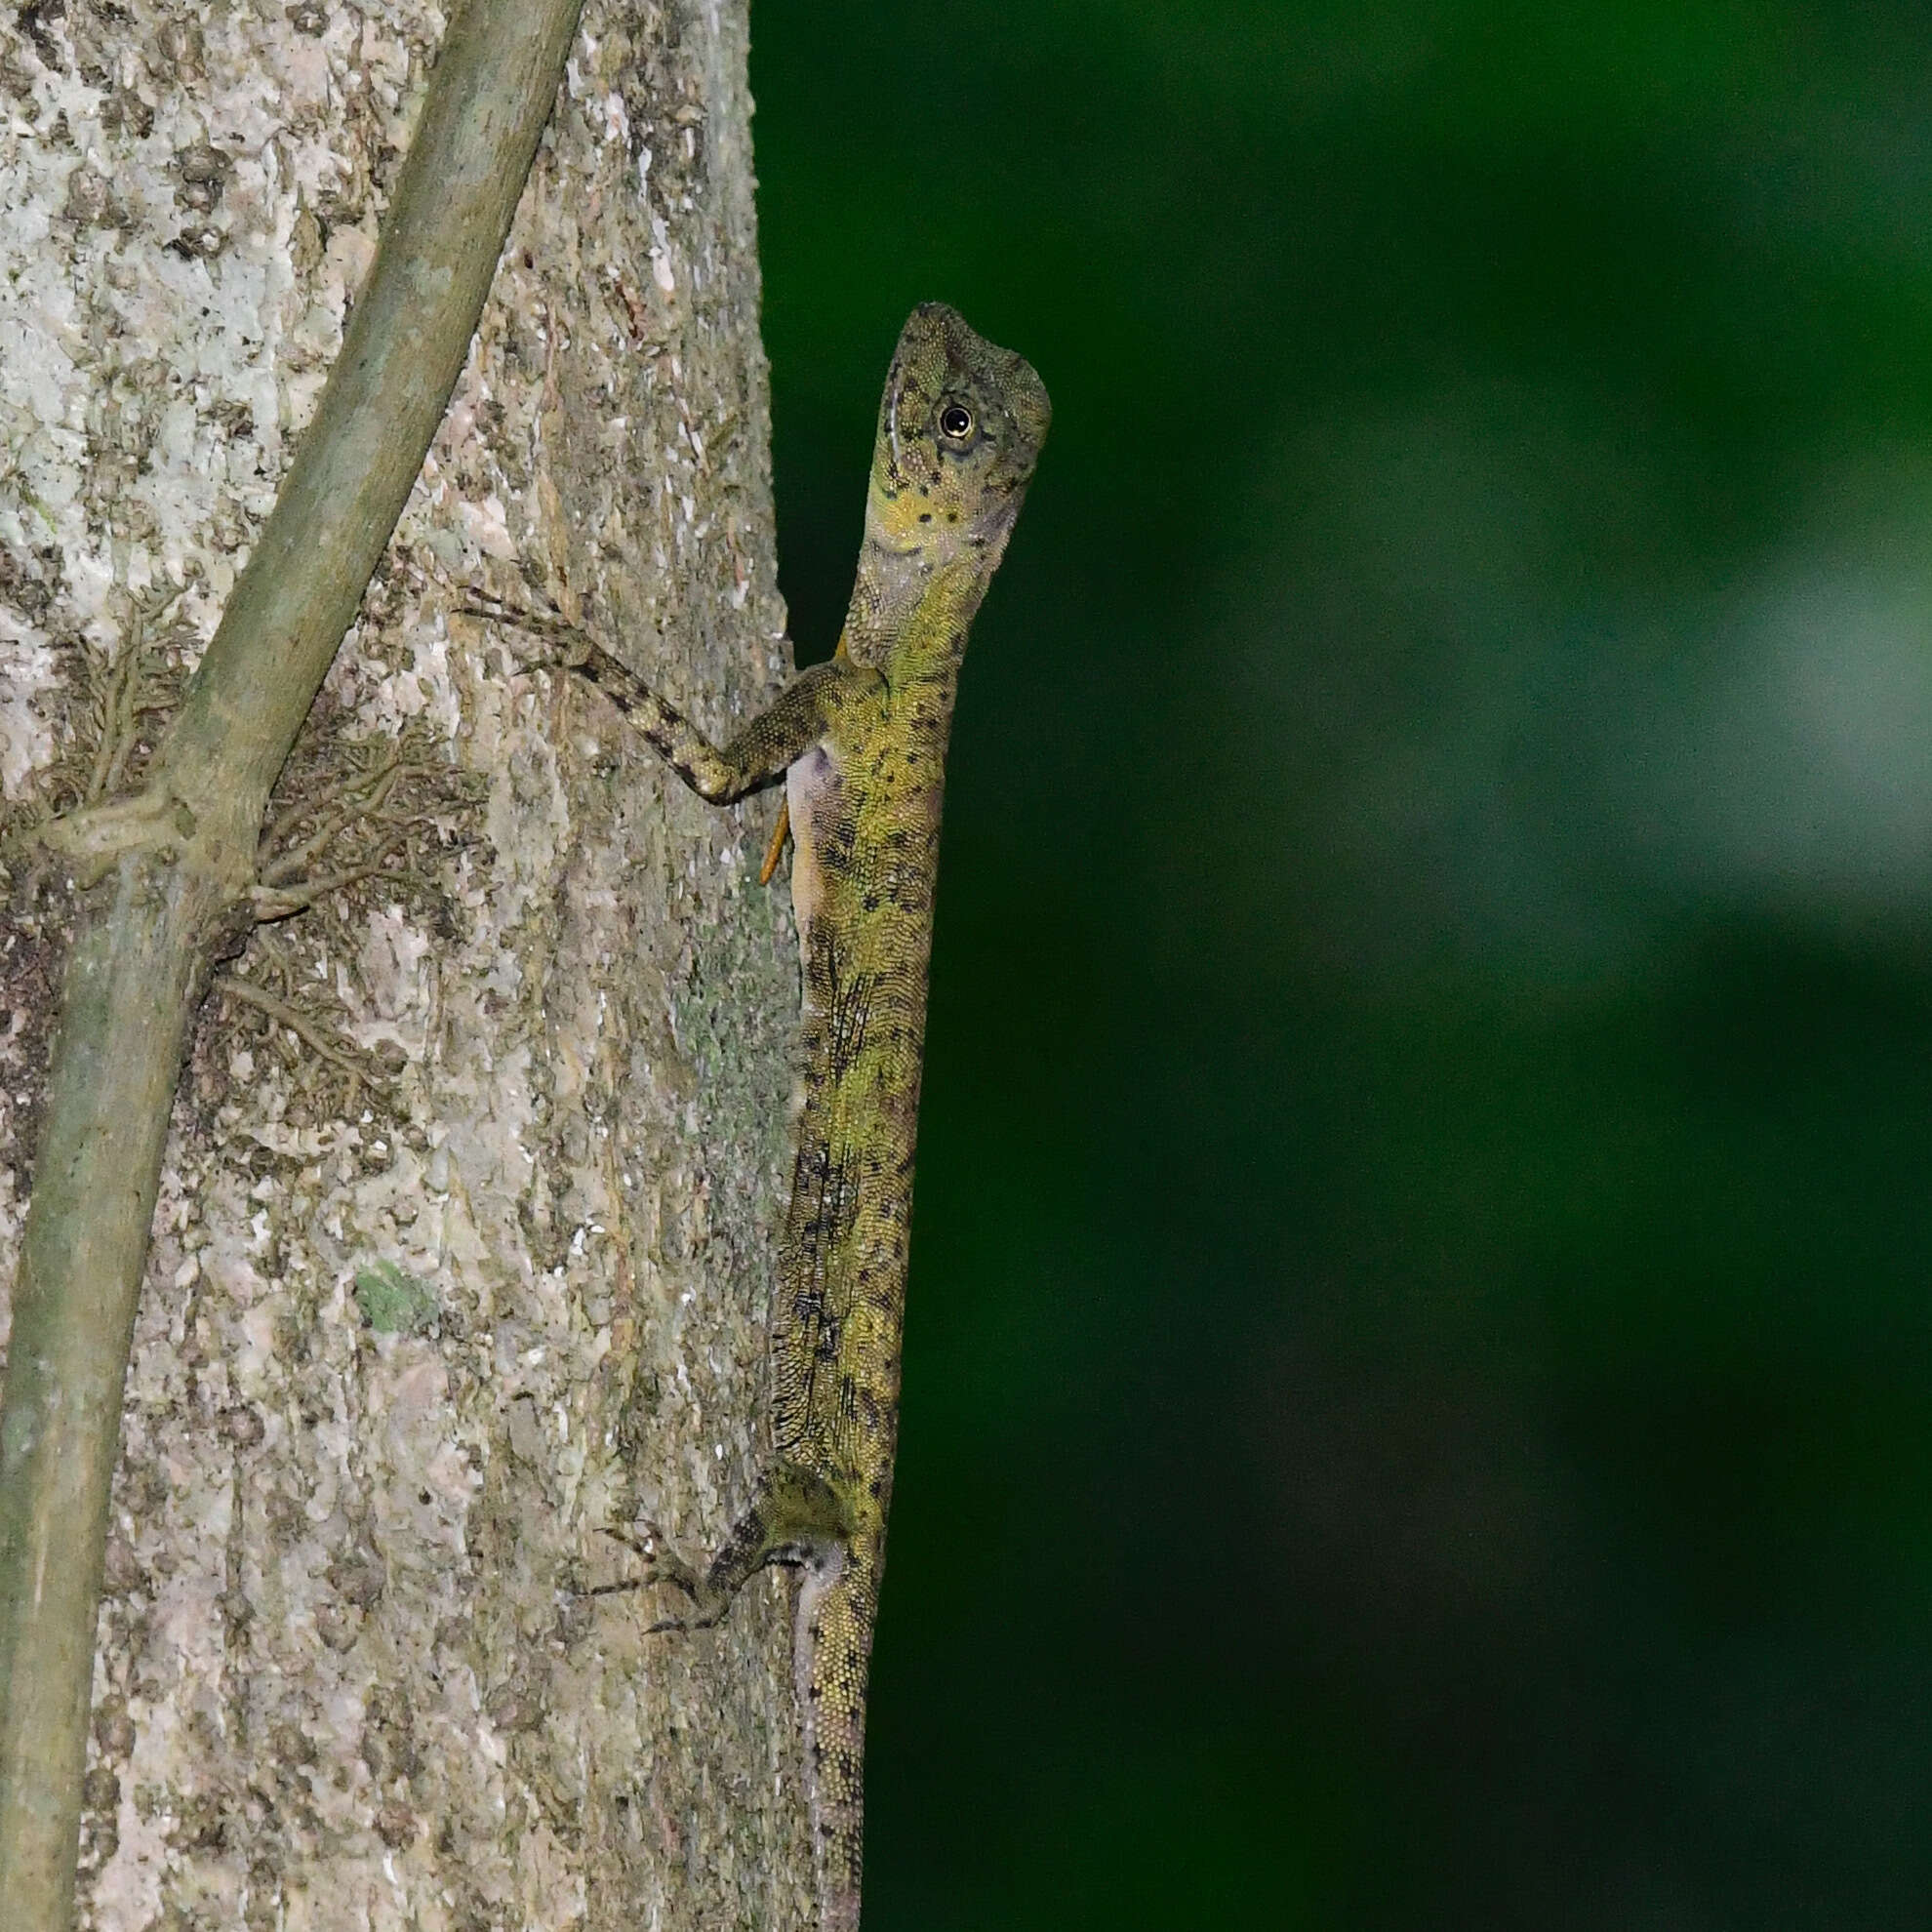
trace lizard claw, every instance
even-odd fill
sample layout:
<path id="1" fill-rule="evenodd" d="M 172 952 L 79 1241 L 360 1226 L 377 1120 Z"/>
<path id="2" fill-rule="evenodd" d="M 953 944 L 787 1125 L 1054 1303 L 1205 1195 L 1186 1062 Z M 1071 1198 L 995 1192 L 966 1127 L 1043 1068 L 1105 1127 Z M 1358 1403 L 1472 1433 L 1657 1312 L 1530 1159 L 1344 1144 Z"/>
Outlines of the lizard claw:
<path id="1" fill-rule="evenodd" d="M 652 1546 L 662 1546 L 664 1540 L 662 1532 L 655 1523 L 646 1522 L 639 1525 L 636 1533 L 608 1525 L 599 1525 L 600 1533 L 617 1542 L 647 1562 L 656 1563 L 662 1550 Z"/>
<path id="2" fill-rule="evenodd" d="M 644 1575 L 591 1588 L 583 1593 L 593 1596 L 633 1591 L 661 1584 L 669 1585 L 695 1600 L 699 1592 L 699 1579 L 690 1566 L 669 1548 L 661 1530 L 654 1524 L 646 1522 L 634 1533 L 605 1525 L 600 1531 L 635 1554 L 646 1566 Z M 684 1620 L 674 1619 L 650 1626 L 652 1630 L 686 1628 Z"/>

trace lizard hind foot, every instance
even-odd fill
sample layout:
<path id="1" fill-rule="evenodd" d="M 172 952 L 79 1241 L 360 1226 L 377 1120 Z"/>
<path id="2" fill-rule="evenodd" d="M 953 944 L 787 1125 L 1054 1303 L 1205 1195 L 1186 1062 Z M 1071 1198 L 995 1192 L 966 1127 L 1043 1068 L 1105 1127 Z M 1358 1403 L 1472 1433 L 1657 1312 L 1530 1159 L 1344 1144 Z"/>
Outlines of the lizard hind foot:
<path id="1" fill-rule="evenodd" d="M 662 1584 L 671 1586 L 693 1601 L 694 1615 L 664 1620 L 647 1627 L 652 1631 L 692 1627 L 705 1621 L 698 1612 L 703 1593 L 703 1583 L 696 1570 L 675 1552 L 655 1525 L 646 1523 L 637 1534 L 604 1525 L 601 1532 L 628 1550 L 645 1564 L 644 1574 L 593 1587 L 584 1592 L 587 1597 L 633 1592 Z"/>

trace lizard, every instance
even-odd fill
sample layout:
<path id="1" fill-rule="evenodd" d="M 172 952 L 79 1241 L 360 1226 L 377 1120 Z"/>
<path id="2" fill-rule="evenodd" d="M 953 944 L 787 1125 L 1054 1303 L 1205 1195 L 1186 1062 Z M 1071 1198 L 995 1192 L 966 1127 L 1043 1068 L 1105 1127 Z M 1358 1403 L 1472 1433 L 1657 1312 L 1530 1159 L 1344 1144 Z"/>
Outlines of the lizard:
<path id="1" fill-rule="evenodd" d="M 714 1626 L 749 1578 L 774 1561 L 799 1568 L 793 1650 L 821 1932 L 857 1932 L 863 1853 L 863 1758 L 866 1683 L 883 1567 L 896 1443 L 911 1199 L 946 752 L 967 633 L 1003 555 L 1050 423 L 1048 392 L 1026 360 L 982 339 L 947 305 L 917 306 L 899 337 L 882 396 L 855 584 L 834 657 L 794 676 L 766 710 L 719 748 L 601 646 L 580 646 L 572 666 L 603 689 L 687 787 L 720 807 L 783 777 L 786 792 L 763 876 L 769 878 L 788 827 L 793 846 L 791 888 L 802 967 L 803 1091 L 788 1209 L 779 1240 L 769 1336 L 769 1449 L 750 1501 L 707 1561 L 689 1561 L 653 1526 L 618 1538 L 643 1559 L 642 1572 L 594 1594 L 667 1585 L 688 1601 L 652 1631 Z"/>

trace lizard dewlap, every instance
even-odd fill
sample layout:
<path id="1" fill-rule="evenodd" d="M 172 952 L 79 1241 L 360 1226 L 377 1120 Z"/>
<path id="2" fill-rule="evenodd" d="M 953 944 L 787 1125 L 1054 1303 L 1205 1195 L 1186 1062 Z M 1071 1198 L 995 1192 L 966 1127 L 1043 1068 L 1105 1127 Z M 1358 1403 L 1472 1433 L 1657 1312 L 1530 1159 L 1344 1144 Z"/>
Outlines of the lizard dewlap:
<path id="1" fill-rule="evenodd" d="M 892 1487 L 914 1157 L 946 750 L 967 631 L 1002 556 L 1049 425 L 1050 401 L 1026 361 L 983 340 L 950 307 L 931 302 L 912 311 L 894 353 L 881 404 L 861 556 L 836 657 L 797 676 L 767 710 L 720 751 L 605 652 L 593 648 L 578 668 L 609 692 L 681 779 L 706 799 L 725 804 L 784 774 L 794 857 L 791 883 L 803 963 L 804 1096 L 789 1206 L 777 1249 L 771 1332 L 770 1452 L 750 1504 L 707 1564 L 687 1563 L 650 1532 L 646 1574 L 618 1589 L 666 1583 L 690 1598 L 688 1612 L 654 1629 L 713 1624 L 747 1579 L 769 1561 L 801 1566 L 794 1659 L 824 1932 L 850 1932 L 859 1925 L 865 1698 Z"/>

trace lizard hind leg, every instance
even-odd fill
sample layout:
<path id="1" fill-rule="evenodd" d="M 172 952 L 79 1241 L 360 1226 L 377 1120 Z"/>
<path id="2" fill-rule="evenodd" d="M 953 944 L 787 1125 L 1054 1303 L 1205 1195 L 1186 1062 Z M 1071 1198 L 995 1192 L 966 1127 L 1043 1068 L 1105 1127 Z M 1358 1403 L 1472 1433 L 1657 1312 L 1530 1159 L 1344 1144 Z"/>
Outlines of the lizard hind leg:
<path id="1" fill-rule="evenodd" d="M 719 1623 L 742 1586 L 769 1562 L 806 1562 L 843 1542 L 850 1533 L 850 1510 L 833 1487 L 816 1474 L 787 1464 L 778 1464 L 761 1476 L 751 1502 L 707 1563 L 700 1567 L 682 1557 L 654 1525 L 644 1525 L 639 1537 L 606 1527 L 605 1533 L 643 1559 L 644 1574 L 590 1590 L 588 1595 L 606 1595 L 666 1585 L 690 1599 L 685 1614 L 664 1618 L 648 1626 L 649 1631 L 707 1628 Z"/>

